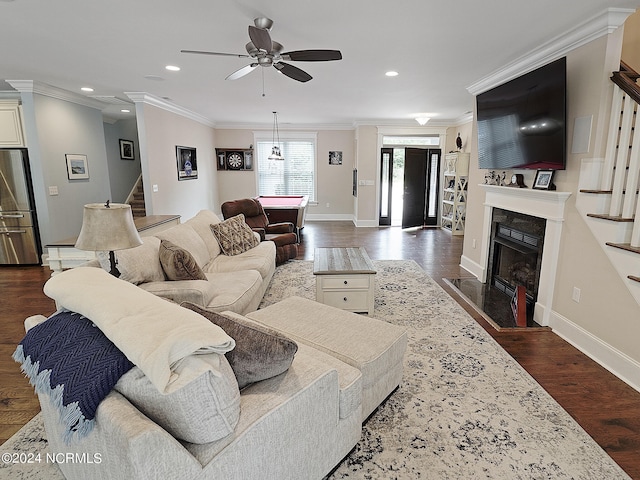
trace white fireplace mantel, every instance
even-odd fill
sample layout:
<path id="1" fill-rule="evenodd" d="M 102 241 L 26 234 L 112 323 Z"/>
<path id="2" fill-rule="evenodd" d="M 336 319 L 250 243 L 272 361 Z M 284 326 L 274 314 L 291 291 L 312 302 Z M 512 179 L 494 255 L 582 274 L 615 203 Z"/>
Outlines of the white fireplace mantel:
<path id="1" fill-rule="evenodd" d="M 567 199 L 571 196 L 571 192 L 563 192 L 527 189 L 480 184 L 485 193 L 485 207 L 481 248 L 481 269 L 480 281 L 486 284 L 492 222 L 492 208 L 499 208 L 545 219 L 546 225 L 537 300 L 534 312 L 534 319 L 539 325 L 548 326 L 553 298 L 553 293 L 555 285 L 556 271 L 560 250 L 560 244 L 562 229 L 565 217 L 565 207 Z"/>

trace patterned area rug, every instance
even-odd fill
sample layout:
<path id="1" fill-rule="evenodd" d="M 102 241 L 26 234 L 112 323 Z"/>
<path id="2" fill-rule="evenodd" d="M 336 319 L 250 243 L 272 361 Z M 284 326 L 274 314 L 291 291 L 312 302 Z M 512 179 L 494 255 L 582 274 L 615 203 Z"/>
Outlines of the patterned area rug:
<path id="1" fill-rule="evenodd" d="M 331 475 L 330 479 L 623 479 L 629 478 L 584 431 L 451 297 L 412 261 L 376 261 L 376 299 L 374 317 L 406 327 L 409 334 L 409 345 L 405 358 L 405 374 L 400 388 L 375 412 L 364 426 L 361 441 Z M 312 261 L 293 261 L 279 267 L 261 305 L 265 306 L 292 295 L 315 298 L 315 279 L 312 273 Z M 2 455 L 11 452 L 34 454 L 47 449 L 41 421 L 38 415 L 0 448 Z M 0 478 L 23 479 L 62 479 L 55 465 L 26 465 L 8 470 L 6 463 L 0 461 Z"/>

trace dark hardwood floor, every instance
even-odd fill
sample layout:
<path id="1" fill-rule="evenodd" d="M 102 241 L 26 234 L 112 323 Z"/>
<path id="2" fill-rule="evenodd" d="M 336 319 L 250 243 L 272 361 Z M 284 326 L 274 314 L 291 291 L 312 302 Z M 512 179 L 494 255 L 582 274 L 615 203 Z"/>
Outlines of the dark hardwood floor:
<path id="1" fill-rule="evenodd" d="M 308 222 L 303 230 L 301 247 L 298 258 L 312 260 L 314 247 L 349 246 L 364 246 L 372 259 L 413 259 L 463 306 L 476 321 L 481 325 L 551 394 L 631 477 L 640 480 L 640 394 L 550 331 L 496 330 L 460 298 L 442 279 L 470 275 L 459 266 L 462 250 L 462 237 L 454 237 L 441 229 L 356 228 L 349 222 Z M 39 313 L 48 314 L 54 311 L 54 303 L 42 293 L 42 286 L 51 273 L 46 267 L 0 267 L 0 315 L 2 326 L 0 333 L 0 442 L 4 442 L 39 411 L 39 405 L 31 387 L 11 357 L 16 345 L 24 335 L 23 322 L 26 317 Z"/>

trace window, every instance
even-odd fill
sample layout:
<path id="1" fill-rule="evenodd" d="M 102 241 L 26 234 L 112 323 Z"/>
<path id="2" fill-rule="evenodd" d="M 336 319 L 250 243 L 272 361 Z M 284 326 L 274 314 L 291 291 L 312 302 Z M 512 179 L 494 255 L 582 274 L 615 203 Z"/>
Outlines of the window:
<path id="1" fill-rule="evenodd" d="M 266 137 L 263 131 L 261 137 L 257 132 L 254 136 L 256 147 L 256 158 L 258 190 L 258 195 L 308 195 L 309 200 L 315 200 L 316 138 L 315 133 L 291 133 L 280 136 L 279 146 L 284 160 L 268 160 L 274 145 L 272 137 Z"/>

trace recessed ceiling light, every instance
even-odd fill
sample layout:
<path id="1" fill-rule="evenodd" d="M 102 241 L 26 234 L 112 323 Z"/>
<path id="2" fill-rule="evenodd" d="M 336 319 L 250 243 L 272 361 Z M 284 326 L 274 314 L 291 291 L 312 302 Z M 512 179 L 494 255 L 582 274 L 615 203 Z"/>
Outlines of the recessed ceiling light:
<path id="1" fill-rule="evenodd" d="M 130 113 L 130 110 L 128 109 L 121 109 L 121 112 L 124 113 Z"/>
<path id="2" fill-rule="evenodd" d="M 384 74 L 389 77 L 394 77 L 399 75 L 400 74 L 396 71 L 388 71 Z"/>
<path id="3" fill-rule="evenodd" d="M 94 90 L 93 88 L 89 87 L 81 87 L 81 90 L 85 92 L 93 92 Z"/>
<path id="4" fill-rule="evenodd" d="M 180 71 L 180 67 L 172 65 L 168 65 L 164 68 L 167 70 L 172 71 Z"/>

